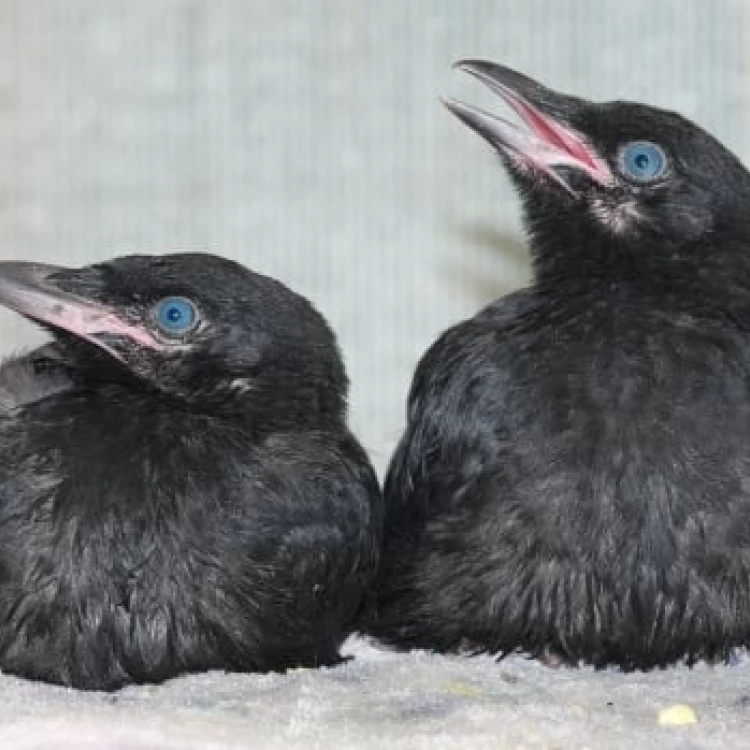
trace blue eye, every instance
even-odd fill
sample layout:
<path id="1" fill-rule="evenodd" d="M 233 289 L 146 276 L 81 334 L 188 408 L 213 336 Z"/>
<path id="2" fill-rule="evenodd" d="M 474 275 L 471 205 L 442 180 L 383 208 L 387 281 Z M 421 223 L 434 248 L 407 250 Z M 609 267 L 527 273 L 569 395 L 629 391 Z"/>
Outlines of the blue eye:
<path id="1" fill-rule="evenodd" d="M 625 145 L 620 155 L 621 168 L 624 176 L 637 182 L 651 182 L 662 176 L 667 168 L 667 158 L 665 152 L 656 144 L 645 141 L 637 141 Z"/>
<path id="2" fill-rule="evenodd" d="M 164 334 L 175 336 L 179 336 L 193 329 L 199 320 L 199 314 L 195 305 L 188 299 L 180 297 L 167 297 L 158 302 L 154 309 L 154 316 L 157 324 Z"/>

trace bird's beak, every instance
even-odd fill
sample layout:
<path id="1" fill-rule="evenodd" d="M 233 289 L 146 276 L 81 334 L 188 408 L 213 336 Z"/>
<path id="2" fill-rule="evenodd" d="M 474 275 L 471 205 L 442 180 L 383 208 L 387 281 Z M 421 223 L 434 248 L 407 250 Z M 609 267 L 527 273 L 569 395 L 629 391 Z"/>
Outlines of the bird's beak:
<path id="1" fill-rule="evenodd" d="M 71 275 L 70 269 L 42 264 L 22 262 L 0 262 L 0 304 L 5 306 L 37 322 L 67 331 L 100 347 L 122 362 L 122 356 L 112 344 L 113 340 L 126 338 L 143 348 L 159 349 L 159 342 L 145 329 L 123 319 L 113 308 L 61 289 L 55 282 L 56 275 Z"/>
<path id="2" fill-rule="evenodd" d="M 443 99 L 447 108 L 467 125 L 481 135 L 493 146 L 526 166 L 543 172 L 571 192 L 576 193 L 556 168 L 565 167 L 584 172 L 595 182 L 607 186 L 612 180 L 612 173 L 604 160 L 600 158 L 582 135 L 566 122 L 566 114 L 571 114 L 582 105 L 581 100 L 560 94 L 509 68 L 485 61 L 461 61 L 454 66 L 472 75 L 500 96 L 521 118 L 530 130 L 523 130 L 510 122 L 476 107 L 451 99 Z"/>

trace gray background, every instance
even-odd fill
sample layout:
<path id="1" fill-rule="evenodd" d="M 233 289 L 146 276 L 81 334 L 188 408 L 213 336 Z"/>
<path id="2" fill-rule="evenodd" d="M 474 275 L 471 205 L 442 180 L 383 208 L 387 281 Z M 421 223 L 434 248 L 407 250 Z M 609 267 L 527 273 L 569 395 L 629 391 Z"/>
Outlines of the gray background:
<path id="1" fill-rule="evenodd" d="M 416 360 L 437 333 L 494 297 L 526 282 L 528 270 L 516 199 L 487 147 L 444 112 L 437 98 L 444 92 L 489 102 L 482 88 L 450 69 L 451 62 L 465 56 L 488 56 L 523 70 L 560 89 L 593 98 L 635 98 L 681 110 L 713 131 L 741 155 L 750 158 L 750 116 L 747 53 L 750 7 L 740 0 L 411 0 L 0 0 L 0 256 L 80 264 L 122 253 L 205 249 L 231 256 L 280 279 L 314 300 L 338 331 L 352 381 L 352 423 L 381 469 L 401 429 L 405 394 Z M 34 327 L 5 311 L 0 318 L 0 346 L 4 354 L 39 339 Z"/>

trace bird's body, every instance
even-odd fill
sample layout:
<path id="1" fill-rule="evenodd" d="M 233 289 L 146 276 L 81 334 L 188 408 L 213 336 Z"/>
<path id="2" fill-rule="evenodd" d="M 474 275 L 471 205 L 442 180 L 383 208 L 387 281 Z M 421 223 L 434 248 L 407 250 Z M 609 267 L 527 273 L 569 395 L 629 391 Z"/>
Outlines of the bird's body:
<path id="1" fill-rule="evenodd" d="M 519 168 L 516 174 L 525 196 L 535 264 L 533 285 L 491 305 L 474 318 L 445 332 L 421 360 L 410 391 L 407 428 L 391 464 L 385 487 L 387 508 L 385 542 L 371 632 L 394 646 L 470 652 L 552 654 L 566 662 L 645 669 L 677 662 L 727 657 L 732 648 L 750 644 L 750 261 L 750 226 L 728 198 L 725 215 L 719 209 L 726 190 L 750 193 L 750 179 L 727 155 L 727 183 L 716 190 L 718 207 L 695 237 L 665 237 L 635 217 L 614 228 L 613 218 L 634 196 L 610 176 L 606 188 L 582 187 L 566 171 L 561 178 L 576 189 L 573 196 Z M 574 100 L 560 102 L 506 69 L 472 62 L 466 68 L 481 78 L 506 82 L 545 113 L 566 112 L 569 135 L 583 131 Z M 624 143 L 647 136 L 651 109 L 645 108 L 641 124 L 626 120 L 619 134 Z M 477 124 L 457 106 L 458 114 L 487 137 L 491 116 Z M 686 203 L 666 208 L 670 215 L 702 210 Z M 666 140 L 668 153 L 677 160 L 667 128 L 653 134 Z M 618 162 L 611 157 L 598 174 L 614 173 Z M 629 216 L 647 216 L 647 210 L 635 203 Z M 661 185 L 659 210 L 668 202 L 667 188 Z M 645 187 L 636 186 L 635 200 L 644 200 Z M 602 143 L 596 130 L 586 145 Z"/>
<path id="2" fill-rule="evenodd" d="M 0 371 L 0 392 L 19 392 L 18 402 L 0 414 L 0 669 L 19 675 L 83 688 L 112 689 L 131 683 L 158 682 L 186 672 L 207 670 L 264 671 L 337 664 L 341 642 L 350 631 L 376 564 L 381 510 L 376 480 L 366 456 L 343 422 L 344 373 L 330 333 L 313 308 L 280 285 L 209 256 L 169 256 L 144 284 L 148 291 L 133 286 L 133 297 L 172 294 L 190 295 L 204 310 L 193 362 L 182 353 L 191 339 L 181 338 L 157 365 L 144 364 L 144 349 L 123 350 L 119 339 L 105 338 L 102 343 L 124 353 L 127 368 L 96 347 L 58 333 L 56 344 L 26 358 L 6 363 Z M 197 279 L 180 279 L 183 264 L 224 288 L 225 300 L 211 300 L 211 285 L 204 279 L 205 298 L 195 293 Z M 137 264 L 119 261 L 111 267 L 120 280 Z M 99 301 L 116 296 L 111 285 L 97 281 Z M 232 324 L 221 323 L 221 307 L 237 309 Z M 209 353 L 212 333 L 230 348 Z M 221 278 L 227 269 L 235 280 Z"/>

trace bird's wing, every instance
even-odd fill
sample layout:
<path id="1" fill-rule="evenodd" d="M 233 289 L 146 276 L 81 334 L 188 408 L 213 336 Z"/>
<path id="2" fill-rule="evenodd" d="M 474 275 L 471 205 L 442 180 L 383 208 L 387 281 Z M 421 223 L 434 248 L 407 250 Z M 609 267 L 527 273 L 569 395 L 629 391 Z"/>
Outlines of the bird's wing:
<path id="1" fill-rule="evenodd" d="M 475 317 L 448 330 L 436 340 L 419 362 L 409 392 L 406 429 L 389 467 L 385 485 L 386 511 L 386 537 L 400 529 L 409 529 L 409 520 L 424 513 L 427 504 L 432 504 L 464 487 L 489 463 L 496 460 L 495 451 L 512 429 L 505 416 L 512 410 L 509 363 L 514 355 L 510 341 L 519 339 L 514 334 L 534 305 L 531 293 L 523 291 L 509 296 L 485 309 Z"/>
<path id="2" fill-rule="evenodd" d="M 22 356 L 5 359 L 0 366 L 0 414 L 10 412 L 15 409 L 40 400 L 50 395 L 70 388 L 72 383 L 54 345 L 46 345 Z"/>
<path id="3" fill-rule="evenodd" d="M 476 571 L 480 569 L 486 547 L 472 538 L 482 507 L 504 497 L 502 464 L 524 411 L 513 401 L 518 399 L 514 362 L 519 346 L 524 346 L 529 318 L 525 311 L 534 304 L 529 293 L 518 293 L 485 309 L 472 319 L 449 329 L 430 347 L 418 364 L 409 394 L 406 429 L 391 462 L 384 486 L 386 509 L 383 552 L 375 590 L 375 604 L 366 623 L 367 631 L 388 641 L 426 643 L 415 636 L 424 628 L 431 630 L 437 600 L 459 606 Z M 449 581 L 458 581 L 459 592 L 448 595 Z M 436 597 L 434 586 L 445 594 Z"/>
<path id="4" fill-rule="evenodd" d="M 267 441 L 253 464 L 253 491 L 258 500 L 248 510 L 252 515 L 254 533 L 252 541 L 253 556 L 268 572 L 276 596 L 293 596 L 300 611 L 321 613 L 334 607 L 345 621 L 352 621 L 361 602 L 365 586 L 375 573 L 382 529 L 382 504 L 377 479 L 362 449 L 345 430 L 336 433 L 277 435 Z"/>

